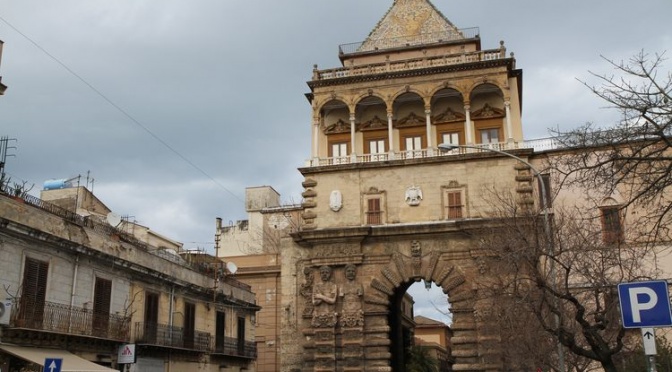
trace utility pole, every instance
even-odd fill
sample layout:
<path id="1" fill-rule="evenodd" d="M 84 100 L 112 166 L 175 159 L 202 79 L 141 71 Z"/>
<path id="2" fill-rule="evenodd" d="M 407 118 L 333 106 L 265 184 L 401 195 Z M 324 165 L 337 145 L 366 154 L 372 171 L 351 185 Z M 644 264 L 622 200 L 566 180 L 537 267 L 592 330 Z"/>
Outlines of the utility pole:
<path id="1" fill-rule="evenodd" d="M 2 136 L 0 139 L 0 187 L 3 187 L 6 181 L 5 172 L 5 168 L 6 162 L 8 157 L 15 156 L 17 155 L 13 154 L 9 154 L 9 150 L 15 150 L 17 146 L 9 146 L 10 142 L 12 141 L 16 142 L 16 139 L 11 139 L 6 136 Z"/>

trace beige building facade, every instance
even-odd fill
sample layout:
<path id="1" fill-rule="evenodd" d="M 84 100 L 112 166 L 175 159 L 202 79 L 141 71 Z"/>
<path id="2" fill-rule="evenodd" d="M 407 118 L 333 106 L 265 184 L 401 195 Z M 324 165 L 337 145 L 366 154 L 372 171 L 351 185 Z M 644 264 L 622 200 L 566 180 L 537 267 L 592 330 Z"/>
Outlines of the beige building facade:
<path id="1" fill-rule="evenodd" d="M 0 320 L 0 370 L 40 371 L 44 366 L 45 358 L 56 357 L 63 359 L 63 370 L 114 371 L 126 366 L 127 370 L 147 372 L 186 371 L 236 372 L 242 370 L 254 371 L 254 361 L 257 355 L 254 320 L 259 309 L 249 286 L 215 270 L 219 265 L 203 266 L 191 265 L 170 248 L 164 246 L 172 241 L 161 238 L 161 245 L 150 245 L 160 240 L 152 239 L 148 243 L 99 219 L 88 213 L 83 215 L 74 213 L 74 203 L 69 210 L 30 195 L 18 196 L 6 185 L 1 185 L 0 197 L 0 284 L 5 292 Z M 119 352 L 129 345 L 134 348 L 129 362 L 122 363 Z M 74 189 L 68 192 L 83 195 L 89 190 Z M 105 212 L 104 205 L 98 201 L 97 208 Z M 86 200 L 98 200 L 91 193 Z M 68 204 L 60 197 L 52 200 Z"/>

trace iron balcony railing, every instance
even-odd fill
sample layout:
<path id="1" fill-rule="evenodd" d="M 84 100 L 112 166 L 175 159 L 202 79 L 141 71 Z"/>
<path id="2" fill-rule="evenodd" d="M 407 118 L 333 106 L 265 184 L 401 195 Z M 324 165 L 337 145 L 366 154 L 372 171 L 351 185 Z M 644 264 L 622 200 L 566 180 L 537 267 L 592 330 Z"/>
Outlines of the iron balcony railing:
<path id="1" fill-rule="evenodd" d="M 150 323 L 144 322 L 139 322 L 135 324 L 135 343 L 140 344 L 159 346 L 163 347 L 184 349 L 207 353 L 219 354 L 244 358 L 257 358 L 257 350 L 256 343 L 252 341 L 246 341 L 240 342 L 235 338 L 227 337 L 215 338 L 209 333 L 195 330 L 191 331 L 182 327 L 171 326 L 163 324 Z"/>
<path id="2" fill-rule="evenodd" d="M 31 329 L 73 335 L 87 336 L 120 341 L 130 341 L 130 318 L 104 312 L 98 312 L 85 308 L 49 302 L 22 301 L 19 299 L 13 309 L 10 327 Z"/>
<path id="3" fill-rule="evenodd" d="M 215 343 L 214 353 L 219 354 L 230 356 L 234 356 L 253 359 L 257 357 L 257 350 L 256 343 L 252 341 L 248 341 L 240 342 L 237 338 L 227 337 L 223 337 L 217 339 Z"/>
<path id="4" fill-rule="evenodd" d="M 170 326 L 170 325 L 154 323 L 138 322 L 135 326 L 136 343 L 150 345 L 199 351 L 202 352 L 210 352 L 212 339 L 211 334 L 200 331 L 186 329 L 182 327 Z"/>

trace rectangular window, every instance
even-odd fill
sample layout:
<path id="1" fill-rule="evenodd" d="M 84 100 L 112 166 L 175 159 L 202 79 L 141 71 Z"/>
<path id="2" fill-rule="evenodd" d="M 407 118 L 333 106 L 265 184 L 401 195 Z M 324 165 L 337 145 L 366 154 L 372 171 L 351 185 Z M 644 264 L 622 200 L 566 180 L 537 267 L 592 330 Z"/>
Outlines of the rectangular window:
<path id="1" fill-rule="evenodd" d="M 375 225 L 382 224 L 382 220 L 381 199 L 379 198 L 368 198 L 367 201 L 367 206 L 366 217 L 368 225 Z"/>
<path id="2" fill-rule="evenodd" d="M 101 336 L 103 335 L 107 335 L 109 330 L 110 307 L 111 301 L 112 282 L 113 281 L 97 277 L 95 279 L 93 309 L 93 322 L 92 326 L 94 333 Z"/>
<path id="3" fill-rule="evenodd" d="M 543 206 L 543 208 L 552 208 L 552 196 L 551 181 L 550 174 L 541 174 L 541 179 L 538 178 L 539 196 L 539 205 Z M 544 205 L 543 195 L 541 189 L 545 190 L 546 200 L 546 204 Z M 543 180 L 543 185 L 541 184 Z"/>
<path id="4" fill-rule="evenodd" d="M 384 153 L 386 152 L 385 145 L 385 140 L 383 139 L 375 139 L 369 141 L 369 153 L 372 154 L 379 154 Z"/>
<path id="5" fill-rule="evenodd" d="M 419 158 L 423 156 L 422 147 L 423 149 L 423 136 L 408 136 L 404 138 L 404 143 L 406 154 L 406 158 Z"/>
<path id="6" fill-rule="evenodd" d="M 23 275 L 22 286 L 22 292 L 20 302 L 20 306 L 19 321 L 23 327 L 37 329 L 41 329 L 43 324 L 45 307 L 46 291 L 47 287 L 49 263 L 26 257 Z"/>
<path id="7" fill-rule="evenodd" d="M 442 133 L 442 142 L 440 143 L 447 144 L 458 145 L 460 144 L 459 137 L 459 132 L 445 132 L 447 133 Z"/>
<path id="8" fill-rule="evenodd" d="M 603 241 L 608 244 L 614 244 L 623 241 L 623 229 L 620 212 L 620 208 L 617 206 L 601 207 L 601 217 Z"/>
<path id="9" fill-rule="evenodd" d="M 333 164 L 343 164 L 348 162 L 348 142 L 339 142 L 337 143 L 331 143 L 329 150 L 330 150 L 330 155 L 333 159 Z"/>
<path id="10" fill-rule="evenodd" d="M 405 140 L 405 149 L 408 150 L 421 150 L 422 148 L 422 137 L 420 136 L 413 136 L 411 137 L 406 137 Z"/>
<path id="11" fill-rule="evenodd" d="M 238 317 L 238 324 L 237 339 L 238 351 L 238 355 L 244 355 L 245 349 L 245 318 L 243 317 Z"/>
<path id="12" fill-rule="evenodd" d="M 462 191 L 456 190 L 458 191 L 448 191 L 446 194 L 447 206 L 447 219 L 456 219 L 463 218 L 463 212 Z"/>
<path id="13" fill-rule="evenodd" d="M 215 344 L 216 352 L 221 353 L 224 351 L 225 345 L 225 324 L 226 326 L 225 317 L 225 312 L 217 311 L 216 315 Z"/>
<path id="14" fill-rule="evenodd" d="M 371 155 L 371 161 L 378 161 L 387 160 L 386 149 L 386 139 L 373 139 L 368 142 L 369 146 L 368 150 Z"/>
<path id="15" fill-rule="evenodd" d="M 495 144 L 500 142 L 499 135 L 499 129 L 497 128 L 489 128 L 487 129 L 482 129 L 478 132 L 480 132 L 481 143 L 484 144 Z"/>
<path id="16" fill-rule="evenodd" d="M 184 347 L 190 349 L 194 349 L 195 324 L 195 304 L 190 302 L 184 302 Z"/>
<path id="17" fill-rule="evenodd" d="M 348 155 L 347 152 L 347 143 L 334 143 L 331 145 L 332 157 L 343 157 Z"/>

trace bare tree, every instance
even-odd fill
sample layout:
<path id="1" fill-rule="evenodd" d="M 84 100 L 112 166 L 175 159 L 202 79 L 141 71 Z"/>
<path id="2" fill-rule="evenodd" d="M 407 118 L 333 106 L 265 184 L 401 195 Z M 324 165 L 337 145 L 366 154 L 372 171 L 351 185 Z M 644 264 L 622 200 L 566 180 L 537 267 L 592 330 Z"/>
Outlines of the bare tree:
<path id="1" fill-rule="evenodd" d="M 591 73 L 598 81 L 598 86 L 583 82 L 591 91 L 621 113 L 621 121 L 611 128 L 602 129 L 589 124 L 568 132 L 555 132 L 561 145 L 575 150 L 565 156 L 556 158 L 551 167 L 563 176 L 561 183 L 568 186 L 578 186 L 586 190 L 592 190 L 605 195 L 621 194 L 623 201 L 621 208 L 639 207 L 640 220 L 646 227 L 639 238 L 644 241 L 653 242 L 671 239 L 669 227 L 672 220 L 672 199 L 668 196 L 672 185 L 672 72 L 664 70 L 665 53 L 652 55 L 643 51 L 623 63 L 604 58 L 615 70 L 615 74 L 601 74 Z"/>
<path id="2" fill-rule="evenodd" d="M 506 370 L 527 370 L 537 368 L 560 370 L 558 347 L 560 343 L 567 367 L 577 371 L 589 371 L 597 365 L 607 372 L 616 372 L 615 358 L 629 343 L 627 334 L 620 324 L 616 283 L 656 277 L 656 267 L 644 264 L 655 260 L 654 251 L 645 247 L 603 240 L 599 218 L 585 208 L 585 204 L 563 207 L 555 204 L 552 225 L 553 250 L 551 250 L 544 227 L 545 220 L 534 210 L 516 202 L 515 197 L 497 195 L 497 200 L 491 203 L 496 209 L 490 226 L 482 232 L 479 258 L 482 271 L 486 274 L 479 290 L 481 307 L 491 309 L 488 317 L 493 320 L 502 341 L 503 360 Z"/>

